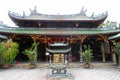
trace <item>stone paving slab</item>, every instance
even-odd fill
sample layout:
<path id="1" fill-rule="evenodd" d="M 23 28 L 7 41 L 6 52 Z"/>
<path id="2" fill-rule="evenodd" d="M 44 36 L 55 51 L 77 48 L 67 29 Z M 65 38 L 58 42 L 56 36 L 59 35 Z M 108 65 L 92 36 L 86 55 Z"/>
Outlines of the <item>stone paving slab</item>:
<path id="1" fill-rule="evenodd" d="M 114 67 L 110 66 L 112 67 L 95 67 L 92 69 L 76 68 L 67 69 L 67 72 L 72 74 L 74 76 L 74 80 L 120 80 L 120 68 L 116 68 L 114 65 Z M 48 79 L 45 77 L 49 74 L 51 74 L 51 69 L 43 68 L 28 69 L 24 68 L 17 68 L 13 67 L 15 68 L 5 69 L 0 69 L 0 80 L 71 80 L 69 79 Z"/>

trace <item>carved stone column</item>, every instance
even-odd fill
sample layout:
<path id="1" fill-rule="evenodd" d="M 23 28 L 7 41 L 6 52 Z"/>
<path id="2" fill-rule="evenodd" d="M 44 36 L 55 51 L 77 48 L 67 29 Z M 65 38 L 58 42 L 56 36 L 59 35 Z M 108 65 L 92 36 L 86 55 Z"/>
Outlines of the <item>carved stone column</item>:
<path id="1" fill-rule="evenodd" d="M 86 35 L 81 35 L 77 36 L 80 41 L 80 54 L 79 52 L 80 56 L 80 61 L 82 64 L 83 60 L 83 56 L 81 55 L 82 51 L 82 44 L 86 38 L 88 36 Z"/>
<path id="2" fill-rule="evenodd" d="M 81 55 L 82 51 L 82 42 L 80 42 L 80 54 L 79 52 L 80 56 L 80 61 L 82 64 L 83 60 L 83 56 Z"/>
<path id="3" fill-rule="evenodd" d="M 105 62 L 106 62 L 105 55 L 105 51 L 104 47 L 105 49 L 104 41 L 105 43 L 108 39 L 108 37 L 109 36 L 105 35 L 101 34 L 103 35 L 99 35 L 103 41 L 101 44 L 102 57 L 102 61 Z"/>
<path id="4" fill-rule="evenodd" d="M 115 53 L 112 53 L 112 59 L 114 64 L 116 65 L 117 63 L 116 57 Z"/>
<path id="5" fill-rule="evenodd" d="M 102 61 L 105 62 L 106 62 L 105 55 L 104 43 L 105 42 L 101 42 L 101 46 L 102 56 Z"/>
<path id="6" fill-rule="evenodd" d="M 116 54 L 114 52 L 114 46 L 109 47 L 111 48 L 112 60 L 114 64 L 117 64 L 116 58 Z"/>

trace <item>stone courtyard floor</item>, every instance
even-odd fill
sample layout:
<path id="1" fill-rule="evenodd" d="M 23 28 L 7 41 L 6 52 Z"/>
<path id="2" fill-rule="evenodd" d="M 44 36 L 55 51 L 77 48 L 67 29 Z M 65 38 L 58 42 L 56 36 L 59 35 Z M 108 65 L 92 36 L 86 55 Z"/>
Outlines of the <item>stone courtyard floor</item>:
<path id="1" fill-rule="evenodd" d="M 51 69 L 43 67 L 42 68 L 38 67 L 40 68 L 30 69 L 28 69 L 20 67 L 13 67 L 9 69 L 0 69 L 0 80 L 120 80 L 120 68 L 119 68 L 115 66 L 108 66 L 106 67 L 95 67 L 91 69 L 85 69 L 81 67 L 82 68 L 71 68 L 67 69 L 67 73 L 70 73 L 72 75 L 72 79 L 59 78 L 53 79 L 55 78 L 47 78 L 47 75 L 50 74 L 51 74 Z"/>

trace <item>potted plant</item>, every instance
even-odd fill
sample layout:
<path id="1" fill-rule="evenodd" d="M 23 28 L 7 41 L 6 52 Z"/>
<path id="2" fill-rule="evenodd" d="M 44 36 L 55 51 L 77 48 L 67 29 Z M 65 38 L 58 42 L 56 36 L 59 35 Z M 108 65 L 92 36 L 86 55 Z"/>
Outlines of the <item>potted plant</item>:
<path id="1" fill-rule="evenodd" d="M 85 64 L 84 62 L 84 67 L 86 68 L 90 68 L 90 64 L 92 57 L 93 59 L 93 54 L 91 48 L 90 50 L 90 45 L 86 46 L 87 45 L 84 45 L 84 49 L 86 49 L 82 52 L 81 56 L 82 55 L 84 59 Z"/>
<path id="2" fill-rule="evenodd" d="M 31 69 L 36 67 L 35 61 L 36 63 L 37 59 L 37 49 L 38 43 L 35 42 L 31 45 L 33 46 L 29 49 L 25 49 L 24 53 L 28 56 L 30 62 L 29 67 L 30 69 L 31 67 Z"/>
<path id="3" fill-rule="evenodd" d="M 118 66 L 120 66 L 120 43 L 117 43 L 113 42 L 114 44 L 114 52 L 117 54 L 118 58 Z"/>
<path id="4" fill-rule="evenodd" d="M 19 51 L 18 47 L 19 49 L 19 45 L 16 43 L 11 40 L 13 39 L 10 39 L 5 42 L 0 42 L 0 61 L 3 66 L 3 68 L 9 68 L 10 66 L 10 64 L 12 64 L 16 57 Z"/>

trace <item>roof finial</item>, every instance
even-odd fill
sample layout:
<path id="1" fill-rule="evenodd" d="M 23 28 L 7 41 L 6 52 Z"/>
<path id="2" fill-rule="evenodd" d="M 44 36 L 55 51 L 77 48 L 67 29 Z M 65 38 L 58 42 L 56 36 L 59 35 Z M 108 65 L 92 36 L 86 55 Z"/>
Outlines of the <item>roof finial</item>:
<path id="1" fill-rule="evenodd" d="M 105 14 L 108 15 L 108 11 L 106 11 Z"/>
<path id="2" fill-rule="evenodd" d="M 37 6 L 34 6 L 34 10 L 31 10 L 30 8 L 31 15 L 38 13 L 37 12 L 37 8 L 36 10 Z"/>
<path id="3" fill-rule="evenodd" d="M 80 9 L 80 14 L 85 15 L 87 10 L 86 8 L 85 11 L 83 6 L 81 10 Z"/>
<path id="4" fill-rule="evenodd" d="M 94 13 L 92 13 L 91 17 L 94 18 Z"/>
<path id="5" fill-rule="evenodd" d="M 37 13 L 37 6 L 34 6 L 34 10 L 33 11 Z"/>
<path id="6" fill-rule="evenodd" d="M 26 15 L 24 10 L 23 13 L 22 17 L 25 17 Z"/>

